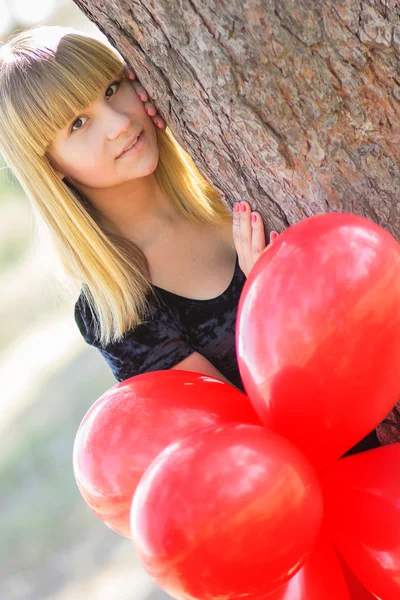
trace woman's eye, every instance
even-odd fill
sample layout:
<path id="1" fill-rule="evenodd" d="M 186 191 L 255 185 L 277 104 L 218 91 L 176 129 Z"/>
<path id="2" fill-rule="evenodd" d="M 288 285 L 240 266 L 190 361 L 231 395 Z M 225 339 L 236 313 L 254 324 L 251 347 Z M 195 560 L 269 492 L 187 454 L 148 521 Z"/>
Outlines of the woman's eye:
<path id="1" fill-rule="evenodd" d="M 111 97 L 112 96 L 108 95 L 107 94 L 109 90 L 113 90 L 113 93 L 110 95 L 114 95 L 118 88 L 120 84 L 120 81 L 115 81 L 117 82 L 113 82 L 107 89 L 105 93 L 105 94 L 107 98 Z M 115 91 L 114 89 L 115 87 Z"/>
<path id="2" fill-rule="evenodd" d="M 81 128 L 84 123 L 83 122 L 84 119 L 87 119 L 87 117 L 78 117 L 74 122 L 71 127 L 71 131 L 76 131 L 76 130 Z M 78 126 L 76 129 L 75 126 L 78 125 Z"/>

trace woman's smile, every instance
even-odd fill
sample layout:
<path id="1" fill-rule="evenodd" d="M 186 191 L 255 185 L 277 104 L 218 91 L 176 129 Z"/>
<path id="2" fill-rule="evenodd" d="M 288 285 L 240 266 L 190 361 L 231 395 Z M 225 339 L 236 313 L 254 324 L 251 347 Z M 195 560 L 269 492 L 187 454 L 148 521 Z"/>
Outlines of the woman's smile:
<path id="1" fill-rule="evenodd" d="M 144 144 L 144 139 L 145 135 L 144 130 L 143 130 L 137 139 L 137 141 L 129 146 L 128 149 L 123 152 L 116 158 L 119 159 L 127 155 L 130 155 L 140 151 Z"/>

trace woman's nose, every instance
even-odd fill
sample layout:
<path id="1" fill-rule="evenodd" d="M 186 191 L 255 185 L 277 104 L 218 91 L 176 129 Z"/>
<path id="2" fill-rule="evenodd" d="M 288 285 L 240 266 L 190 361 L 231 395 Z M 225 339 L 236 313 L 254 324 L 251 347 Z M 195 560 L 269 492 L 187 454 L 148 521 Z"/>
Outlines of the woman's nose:
<path id="1" fill-rule="evenodd" d="M 110 107 L 108 111 L 107 120 L 107 133 L 109 139 L 114 139 L 118 138 L 122 134 L 129 130 L 131 125 L 131 121 L 130 117 L 126 114 L 122 112 L 117 111 Z"/>

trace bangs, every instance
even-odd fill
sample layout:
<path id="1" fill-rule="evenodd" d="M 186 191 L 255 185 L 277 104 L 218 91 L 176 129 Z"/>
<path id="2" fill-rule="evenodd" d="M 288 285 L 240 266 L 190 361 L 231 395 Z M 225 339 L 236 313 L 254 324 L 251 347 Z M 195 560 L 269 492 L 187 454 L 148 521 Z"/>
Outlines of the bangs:
<path id="1" fill-rule="evenodd" d="M 59 130 L 63 128 L 98 96 L 116 78 L 122 77 L 124 70 L 124 64 L 117 54 L 96 39 L 74 33 L 68 33 L 61 37 L 55 47 L 50 47 L 38 36 L 33 43 L 12 47 L 12 60 L 3 61 L 0 90 L 0 102 L 3 115 L 2 120 L 4 124 L 8 122 L 14 133 L 14 140 L 26 145 L 38 155 L 43 157 L 49 144 Z"/>

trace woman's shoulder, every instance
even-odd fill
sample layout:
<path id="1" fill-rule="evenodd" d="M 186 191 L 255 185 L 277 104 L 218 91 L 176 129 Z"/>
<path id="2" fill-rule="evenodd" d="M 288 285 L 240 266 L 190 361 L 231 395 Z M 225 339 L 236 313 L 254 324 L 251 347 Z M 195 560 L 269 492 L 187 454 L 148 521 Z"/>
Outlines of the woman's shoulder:
<path id="1" fill-rule="evenodd" d="M 75 305 L 75 320 L 86 342 L 91 345 L 97 347 L 111 368 L 117 380 L 121 381 L 129 377 L 153 370 L 168 369 L 188 356 L 193 352 L 181 330 L 173 314 L 154 303 L 152 305 L 154 309 L 152 318 L 144 321 L 135 327 L 128 330 L 120 340 L 101 346 L 95 338 L 94 330 L 95 326 L 94 316 L 83 294 L 78 299 Z"/>
<path id="2" fill-rule="evenodd" d="M 120 341 L 115 344 L 120 344 L 134 332 L 139 336 L 147 335 L 152 330 L 162 331 L 163 326 L 167 327 L 169 322 L 174 319 L 171 313 L 173 307 L 167 305 L 155 290 L 155 294 L 148 294 L 146 308 L 141 318 L 141 322 L 134 328 L 128 330 Z M 74 318 L 80 332 L 86 342 L 92 345 L 99 345 L 99 341 L 97 336 L 99 331 L 99 323 L 94 310 L 91 306 L 85 294 L 82 290 L 74 305 Z"/>
<path id="3" fill-rule="evenodd" d="M 91 309 L 89 304 L 82 290 L 74 306 L 74 315 L 75 321 L 81 334 L 87 343 L 92 344 L 95 342 L 95 317 L 94 313 Z"/>

